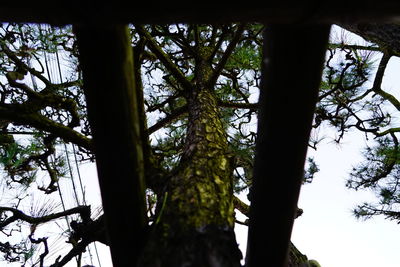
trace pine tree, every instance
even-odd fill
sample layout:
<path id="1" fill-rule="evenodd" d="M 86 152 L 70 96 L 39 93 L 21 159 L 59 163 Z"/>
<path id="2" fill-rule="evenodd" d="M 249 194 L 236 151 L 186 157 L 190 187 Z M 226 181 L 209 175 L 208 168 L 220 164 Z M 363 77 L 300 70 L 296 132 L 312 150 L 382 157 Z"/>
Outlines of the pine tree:
<path id="1" fill-rule="evenodd" d="M 332 44 L 328 51 L 328 59 L 326 63 L 325 78 L 321 88 L 320 101 L 316 111 L 315 120 L 315 127 L 325 123 L 337 130 L 338 134 L 335 141 L 339 143 L 347 133 L 353 130 L 359 131 L 365 136 L 366 146 L 362 152 L 365 159 L 356 165 L 350 172 L 347 187 L 356 190 L 368 189 L 373 191 L 377 197 L 377 203 L 364 203 L 357 206 L 354 210 L 355 217 L 366 219 L 376 215 L 383 215 L 387 218 L 399 222 L 399 211 L 397 207 L 399 202 L 398 177 L 399 163 L 398 158 L 399 150 L 397 113 L 400 109 L 400 103 L 396 94 L 382 84 L 390 59 L 399 56 L 399 26 L 394 24 L 385 24 L 371 23 L 369 24 L 340 25 L 366 39 L 364 44 L 347 43 L 343 41 Z"/>

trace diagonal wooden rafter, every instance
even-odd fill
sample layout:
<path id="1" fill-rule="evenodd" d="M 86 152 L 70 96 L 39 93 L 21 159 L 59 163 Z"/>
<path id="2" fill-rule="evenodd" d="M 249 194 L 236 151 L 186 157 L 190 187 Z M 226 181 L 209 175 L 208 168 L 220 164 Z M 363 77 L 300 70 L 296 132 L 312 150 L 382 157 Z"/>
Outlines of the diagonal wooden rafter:
<path id="1" fill-rule="evenodd" d="M 250 220 L 247 253 L 247 267 L 259 266 L 260 259 L 269 259 L 263 266 L 269 267 L 282 267 L 287 266 L 287 258 L 291 232 L 297 209 L 297 202 L 302 181 L 308 141 L 322 74 L 323 63 L 330 29 L 330 25 L 268 25 L 264 38 L 264 43 L 262 73 L 262 81 L 259 104 L 259 118 L 255 165 L 251 195 Z M 290 74 L 291 84 L 286 82 Z M 291 44 L 297 43 L 296 48 Z"/>
<path id="2" fill-rule="evenodd" d="M 83 76 L 84 88 L 88 109 L 88 119 L 92 128 L 94 147 L 105 218 L 114 267 L 132 266 L 140 253 L 145 239 L 145 211 L 143 155 L 140 133 L 139 110 L 134 71 L 133 52 L 128 26 L 106 24 L 101 26 L 95 25 L 74 26 L 77 37 Z M 103 47 L 107 47 L 107 53 L 104 53 Z M 103 44 L 98 46 L 93 44 Z"/>

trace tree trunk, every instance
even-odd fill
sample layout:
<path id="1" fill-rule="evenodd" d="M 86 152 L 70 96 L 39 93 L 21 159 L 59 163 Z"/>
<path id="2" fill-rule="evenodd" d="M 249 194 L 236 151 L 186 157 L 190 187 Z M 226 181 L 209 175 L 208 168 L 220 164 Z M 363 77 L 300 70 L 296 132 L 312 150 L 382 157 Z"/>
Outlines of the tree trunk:
<path id="1" fill-rule="evenodd" d="M 308 267 L 309 265 L 307 256 L 303 254 L 295 247 L 293 243 L 290 243 L 288 261 L 288 267 Z"/>
<path id="2" fill-rule="evenodd" d="M 226 134 L 220 118 L 216 99 L 212 88 L 208 87 L 206 82 L 209 75 L 209 68 L 199 63 L 197 67 L 196 78 L 198 82 L 194 82 L 193 89 L 185 93 L 188 106 L 188 123 L 183 153 L 178 167 L 168 179 L 162 193 L 159 197 L 158 214 L 150 232 L 149 240 L 142 259 L 141 266 L 174 266 L 235 267 L 240 266 L 241 253 L 236 242 L 234 231 L 233 178 L 232 156 L 229 152 Z"/>

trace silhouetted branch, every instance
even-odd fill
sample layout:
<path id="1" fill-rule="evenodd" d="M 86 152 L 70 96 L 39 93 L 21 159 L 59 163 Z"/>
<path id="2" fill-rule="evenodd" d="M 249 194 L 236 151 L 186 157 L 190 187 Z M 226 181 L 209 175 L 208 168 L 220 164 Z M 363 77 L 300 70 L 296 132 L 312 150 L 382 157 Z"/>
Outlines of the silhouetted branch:
<path id="1" fill-rule="evenodd" d="M 135 29 L 137 30 L 139 34 L 147 40 L 147 44 L 149 48 L 157 57 L 171 74 L 175 75 L 174 76 L 181 85 L 185 90 L 190 90 L 192 86 L 190 82 L 187 80 L 185 76 L 177 66 L 173 63 L 169 57 L 162 49 L 157 43 L 147 30 L 142 26 L 140 25 L 135 25 Z"/>
<path id="2" fill-rule="evenodd" d="M 239 24 L 239 25 L 232 39 L 228 45 L 222 57 L 219 61 L 212 74 L 208 82 L 210 85 L 214 85 L 224 68 L 229 58 L 236 47 L 240 41 L 240 39 L 244 31 L 245 27 L 246 24 Z"/>
<path id="3" fill-rule="evenodd" d="M 224 101 L 219 101 L 217 106 L 229 108 L 247 109 L 248 109 L 252 111 L 257 111 L 259 107 L 259 104 L 257 103 L 240 103 Z"/>
<path id="4" fill-rule="evenodd" d="M 79 213 L 83 220 L 88 220 L 90 216 L 90 206 L 79 206 L 74 208 L 60 212 L 47 215 L 39 217 L 30 216 L 15 208 L 7 207 L 0 207 L 0 213 L 7 212 L 11 212 L 12 216 L 0 222 L 0 229 L 3 228 L 13 222 L 19 220 L 21 220 L 31 224 L 39 224 L 48 222 L 66 216 Z"/>
<path id="5" fill-rule="evenodd" d="M 167 115 L 166 117 L 160 120 L 152 126 L 147 129 L 147 134 L 149 135 L 160 129 L 166 125 L 172 122 L 177 119 L 182 115 L 188 111 L 188 108 L 185 104 L 185 106 L 178 108 L 172 113 Z"/>

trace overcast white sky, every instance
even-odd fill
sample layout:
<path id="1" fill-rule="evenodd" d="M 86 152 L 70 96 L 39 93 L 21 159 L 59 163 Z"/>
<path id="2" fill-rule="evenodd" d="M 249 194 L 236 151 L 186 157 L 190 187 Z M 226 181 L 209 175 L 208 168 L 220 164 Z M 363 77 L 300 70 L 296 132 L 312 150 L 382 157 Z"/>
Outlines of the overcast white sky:
<path id="1" fill-rule="evenodd" d="M 318 260 L 323 267 L 353 267 L 357 266 L 370 267 L 374 266 L 399 267 L 399 254 L 400 226 L 393 222 L 378 218 L 365 221 L 359 221 L 352 214 L 352 208 L 363 202 L 374 200 L 374 195 L 370 192 L 355 192 L 345 188 L 345 181 L 351 166 L 360 160 L 358 144 L 362 143 L 362 137 L 353 136 L 344 141 L 349 143 L 339 147 L 332 144 L 320 147 L 315 155 L 321 170 L 316 176 L 313 183 L 303 186 L 299 201 L 299 207 L 304 208 L 304 214 L 295 221 L 292 237 L 293 242 L 301 252 L 314 259 Z"/>
<path id="2" fill-rule="evenodd" d="M 313 183 L 302 187 L 298 206 L 304 209 L 304 214 L 296 220 L 293 231 L 292 240 L 299 249 L 310 258 L 318 260 L 322 267 L 353 267 L 357 266 L 370 267 L 382 266 L 387 267 L 400 267 L 400 258 L 399 254 L 400 244 L 400 225 L 392 221 L 385 220 L 382 216 L 365 221 L 358 221 L 352 214 L 352 210 L 356 205 L 365 202 L 374 202 L 375 198 L 372 192 L 362 191 L 357 192 L 345 188 L 345 182 L 351 167 L 362 159 L 360 150 L 364 145 L 364 136 L 355 133 L 348 136 L 340 146 L 329 144 L 329 140 L 315 152 L 311 152 L 319 164 L 321 170 L 316 176 Z M 392 58 L 386 71 L 383 83 L 383 89 L 399 97 L 400 93 L 400 59 Z"/>

